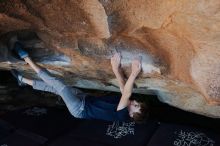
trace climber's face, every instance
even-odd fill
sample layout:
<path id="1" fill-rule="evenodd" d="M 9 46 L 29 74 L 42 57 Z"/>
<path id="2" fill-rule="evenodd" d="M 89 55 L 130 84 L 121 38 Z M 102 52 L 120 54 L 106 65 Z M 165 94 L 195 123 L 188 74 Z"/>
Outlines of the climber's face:
<path id="1" fill-rule="evenodd" d="M 140 103 L 136 102 L 138 101 L 132 100 L 130 101 L 129 102 L 128 108 L 129 114 L 129 115 L 132 119 L 134 115 L 136 113 L 141 113 L 140 109 L 141 109 Z"/>

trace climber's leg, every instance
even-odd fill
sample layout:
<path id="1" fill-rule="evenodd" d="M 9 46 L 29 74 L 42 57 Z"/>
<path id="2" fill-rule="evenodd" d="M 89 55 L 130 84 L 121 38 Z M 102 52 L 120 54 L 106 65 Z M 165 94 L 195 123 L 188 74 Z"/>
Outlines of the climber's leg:
<path id="1" fill-rule="evenodd" d="M 56 78 L 51 76 L 48 72 L 48 71 L 42 69 L 38 72 L 38 76 L 45 82 L 49 85 L 53 87 L 62 98 L 71 114 L 75 117 L 80 118 L 82 118 L 83 117 L 82 112 L 84 109 L 85 96 L 78 96 L 77 93 L 78 93 L 76 88 L 72 88 L 66 85 L 60 80 Z"/>
<path id="2" fill-rule="evenodd" d="M 72 92 L 72 89 L 66 85 L 60 80 L 56 78 L 51 76 L 46 70 L 41 68 L 32 61 L 25 50 L 24 51 L 20 44 L 19 47 L 15 48 L 15 50 L 20 57 L 23 58 L 38 75 L 44 82 L 55 89 L 56 91 L 62 98 L 71 114 L 75 117 L 82 118 L 82 112 L 84 108 L 84 105 L 85 99 L 83 96 L 77 97 L 76 92 Z"/>
<path id="3" fill-rule="evenodd" d="M 59 94 L 56 89 L 55 89 L 51 86 L 50 86 L 43 81 L 37 80 L 32 80 L 32 85 L 33 89 L 44 91 L 50 92 L 55 94 L 59 95 Z"/>

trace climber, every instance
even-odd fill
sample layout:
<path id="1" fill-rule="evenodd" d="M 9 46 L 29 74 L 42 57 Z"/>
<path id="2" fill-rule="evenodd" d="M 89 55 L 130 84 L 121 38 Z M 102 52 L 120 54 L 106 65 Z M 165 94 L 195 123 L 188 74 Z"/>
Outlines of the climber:
<path id="1" fill-rule="evenodd" d="M 121 98 L 113 97 L 105 97 L 99 98 L 90 96 L 76 88 L 73 88 L 66 85 L 61 80 L 51 76 L 47 70 L 40 67 L 33 62 L 26 51 L 23 49 L 23 45 L 15 37 L 10 40 L 11 49 L 17 53 L 19 57 L 25 61 L 37 74 L 42 80 L 34 80 L 28 79 L 24 77 L 16 70 L 12 70 L 12 74 L 17 78 L 19 85 L 31 85 L 34 89 L 51 92 L 57 94 L 61 96 L 69 111 L 73 116 L 77 118 L 90 119 L 98 119 L 110 121 L 128 121 L 133 120 L 137 122 L 142 122 L 146 120 L 147 116 L 147 109 L 146 102 L 143 101 L 143 99 L 133 97 L 129 98 L 132 94 L 132 90 L 134 82 L 141 70 L 141 58 L 132 60 L 132 70 L 127 82 L 125 82 L 120 65 L 121 58 L 120 53 L 116 53 L 111 59 L 111 63 L 113 71 L 116 77 L 119 84 L 120 90 L 122 95 Z"/>

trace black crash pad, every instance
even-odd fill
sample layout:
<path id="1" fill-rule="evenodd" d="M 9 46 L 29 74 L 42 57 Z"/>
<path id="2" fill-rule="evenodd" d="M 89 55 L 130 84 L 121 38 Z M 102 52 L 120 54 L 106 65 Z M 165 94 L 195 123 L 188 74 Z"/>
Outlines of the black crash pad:
<path id="1" fill-rule="evenodd" d="M 0 140 L 9 135 L 13 132 L 14 129 L 13 126 L 12 126 L 8 123 L 6 121 L 0 120 Z"/>
<path id="2" fill-rule="evenodd" d="M 211 131 L 202 129 L 198 129 L 193 127 L 181 125 L 173 124 L 162 123 L 151 139 L 147 146 L 220 146 L 220 135 Z"/>
<path id="3" fill-rule="evenodd" d="M 23 129 L 42 136 L 47 138 L 50 140 L 56 138 L 56 137 L 66 133 L 72 128 L 77 125 L 77 119 L 76 119 L 66 110 L 54 108 L 42 107 L 30 107 L 32 108 L 28 108 L 11 112 L 10 112 L 2 117 L 0 118 L 6 121 L 12 125 L 16 128 L 18 128 Z"/>
<path id="4" fill-rule="evenodd" d="M 80 146 L 87 143 L 87 145 L 95 145 L 116 146 L 124 146 L 122 145 L 131 146 L 142 146 L 146 145 L 153 134 L 157 128 L 158 125 L 157 122 L 149 121 L 145 124 L 137 124 L 133 122 L 111 122 L 95 120 L 82 120 L 79 125 L 72 130 L 69 134 L 59 139 L 58 139 L 49 145 L 52 146 L 58 146 L 61 142 L 63 146 L 69 146 L 74 143 L 74 146 Z M 75 142 L 75 141 L 80 141 L 76 143 Z M 79 142 L 81 141 L 82 143 Z"/>
<path id="5" fill-rule="evenodd" d="M 4 138 L 0 140 L 0 145 L 3 146 L 42 146 L 46 143 L 47 139 L 38 135 L 34 134 L 24 130 L 19 129 L 17 130 L 6 137 L 4 137 Z"/>

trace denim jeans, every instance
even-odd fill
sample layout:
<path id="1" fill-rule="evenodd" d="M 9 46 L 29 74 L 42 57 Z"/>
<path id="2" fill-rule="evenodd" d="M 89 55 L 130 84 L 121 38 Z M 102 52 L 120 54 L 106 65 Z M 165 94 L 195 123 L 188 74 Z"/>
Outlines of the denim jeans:
<path id="1" fill-rule="evenodd" d="M 38 73 L 38 75 L 43 81 L 38 80 L 34 80 L 33 87 L 33 88 L 38 90 L 51 92 L 61 96 L 69 111 L 74 117 L 79 118 L 83 118 L 82 111 L 84 110 L 85 102 L 85 98 L 86 94 L 79 90 L 79 89 L 68 86 L 63 83 L 64 82 L 60 80 L 55 77 L 51 76 L 50 74 L 47 70 L 43 69 Z"/>

